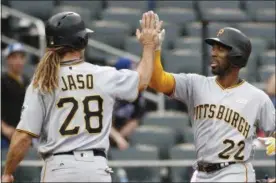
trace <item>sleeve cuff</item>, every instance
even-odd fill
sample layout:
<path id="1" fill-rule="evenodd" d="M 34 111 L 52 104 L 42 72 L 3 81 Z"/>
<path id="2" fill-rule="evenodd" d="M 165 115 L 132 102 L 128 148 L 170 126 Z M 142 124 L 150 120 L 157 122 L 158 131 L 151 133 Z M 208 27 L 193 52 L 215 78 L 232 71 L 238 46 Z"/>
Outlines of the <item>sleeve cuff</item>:
<path id="1" fill-rule="evenodd" d="M 16 129 L 16 131 L 17 131 L 29 134 L 30 135 L 33 137 L 38 138 L 40 136 L 38 135 L 37 135 L 31 132 L 24 130 L 20 129 Z"/>

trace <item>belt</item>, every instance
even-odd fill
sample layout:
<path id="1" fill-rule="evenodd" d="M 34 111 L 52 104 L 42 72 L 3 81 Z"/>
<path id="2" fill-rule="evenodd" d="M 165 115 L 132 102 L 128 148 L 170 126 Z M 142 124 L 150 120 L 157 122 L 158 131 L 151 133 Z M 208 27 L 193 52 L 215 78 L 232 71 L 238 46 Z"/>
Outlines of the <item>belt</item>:
<path id="1" fill-rule="evenodd" d="M 198 171 L 210 173 L 210 172 L 217 171 L 228 166 L 232 164 L 234 164 L 237 162 L 232 162 L 216 163 L 212 163 L 198 162 L 198 169 L 197 167 Z"/>
<path id="2" fill-rule="evenodd" d="M 102 150 L 97 149 L 93 149 L 91 150 L 87 150 L 89 151 L 93 151 L 94 156 L 101 156 L 106 158 L 106 155 L 104 151 Z M 74 155 L 74 152 L 72 151 L 68 151 L 70 152 L 66 152 L 54 153 L 53 156 L 60 155 Z M 82 154 L 81 155 L 82 157 Z"/>

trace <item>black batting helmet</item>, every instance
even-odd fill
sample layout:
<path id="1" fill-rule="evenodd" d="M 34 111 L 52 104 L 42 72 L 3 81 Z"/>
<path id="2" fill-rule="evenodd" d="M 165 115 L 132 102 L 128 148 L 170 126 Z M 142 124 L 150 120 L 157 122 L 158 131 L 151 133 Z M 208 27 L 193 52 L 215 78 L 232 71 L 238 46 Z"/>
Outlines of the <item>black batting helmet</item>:
<path id="1" fill-rule="evenodd" d="M 45 29 L 46 37 L 46 44 L 48 48 L 52 48 L 62 46 L 70 47 L 76 49 L 81 49 L 85 48 L 88 42 L 88 34 L 94 32 L 91 30 L 86 28 L 84 22 L 80 16 L 80 15 L 74 12 L 62 12 L 54 15 L 47 21 Z"/>
<path id="2" fill-rule="evenodd" d="M 243 33 L 239 30 L 231 27 L 226 27 L 224 28 L 219 30 L 218 34 L 217 32 L 217 36 L 218 37 L 205 39 L 205 42 L 210 45 L 216 44 L 214 43 L 220 44 L 231 49 L 228 56 L 230 61 L 233 65 L 242 68 L 240 67 L 245 67 L 248 61 L 251 51 L 251 43 L 249 38 Z"/>

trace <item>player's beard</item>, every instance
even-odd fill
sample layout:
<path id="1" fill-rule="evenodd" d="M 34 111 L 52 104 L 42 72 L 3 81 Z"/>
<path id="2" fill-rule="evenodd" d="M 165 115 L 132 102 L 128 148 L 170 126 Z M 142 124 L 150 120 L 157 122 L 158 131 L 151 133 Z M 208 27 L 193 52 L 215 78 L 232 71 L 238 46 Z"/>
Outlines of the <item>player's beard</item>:
<path id="1" fill-rule="evenodd" d="M 231 72 L 232 68 L 232 65 L 228 60 L 223 63 L 219 63 L 216 65 L 217 66 L 211 69 L 212 74 L 222 77 L 226 75 Z"/>

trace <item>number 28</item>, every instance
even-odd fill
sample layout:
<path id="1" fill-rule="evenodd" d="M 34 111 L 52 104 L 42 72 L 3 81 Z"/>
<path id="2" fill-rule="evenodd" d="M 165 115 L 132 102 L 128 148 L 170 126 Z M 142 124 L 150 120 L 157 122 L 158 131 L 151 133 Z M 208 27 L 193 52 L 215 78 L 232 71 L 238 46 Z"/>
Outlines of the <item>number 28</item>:
<path id="1" fill-rule="evenodd" d="M 82 102 L 82 103 L 84 107 L 84 116 L 85 126 L 86 130 L 90 133 L 100 133 L 102 129 L 103 125 L 102 122 L 103 118 L 102 114 L 103 110 L 103 100 L 100 96 L 96 95 L 97 96 L 87 96 Z M 70 103 L 74 104 L 71 110 L 65 120 L 61 126 L 59 131 L 61 135 L 74 135 L 78 134 L 80 126 L 75 126 L 74 128 L 70 129 L 68 129 L 68 127 L 79 107 L 79 104 L 77 100 L 73 97 L 68 97 L 66 98 L 61 98 L 57 104 L 58 108 L 62 108 L 66 103 Z M 92 117 L 97 117 L 99 122 L 99 126 L 96 128 L 92 128 L 90 122 L 90 118 Z M 98 110 L 96 111 L 90 111 L 89 106 L 89 102 L 91 101 L 96 101 L 98 105 Z"/>

